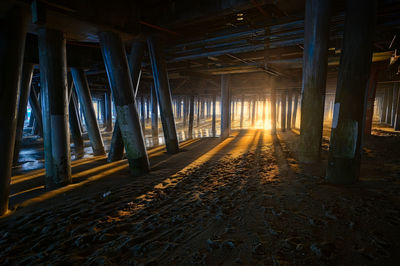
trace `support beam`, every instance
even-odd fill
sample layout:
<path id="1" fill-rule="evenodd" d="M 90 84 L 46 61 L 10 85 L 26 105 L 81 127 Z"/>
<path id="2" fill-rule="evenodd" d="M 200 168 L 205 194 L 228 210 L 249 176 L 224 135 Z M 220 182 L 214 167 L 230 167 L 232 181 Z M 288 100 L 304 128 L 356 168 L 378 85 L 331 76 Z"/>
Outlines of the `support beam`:
<path id="1" fill-rule="evenodd" d="M 195 109 L 194 102 L 194 95 L 192 95 L 190 96 L 189 105 L 189 115 L 188 132 L 188 138 L 191 139 L 193 138 L 193 133 L 194 115 L 194 107 Z"/>
<path id="2" fill-rule="evenodd" d="M 393 90 L 393 96 L 392 111 L 392 115 L 391 126 L 394 127 L 395 121 L 395 116 L 397 111 L 397 107 L 399 90 L 399 83 L 394 83 Z"/>
<path id="3" fill-rule="evenodd" d="M 385 123 L 386 122 L 387 108 L 388 102 L 388 98 L 389 88 L 385 88 L 384 90 L 382 106 L 381 107 L 381 114 L 380 121 L 381 123 Z"/>
<path id="4" fill-rule="evenodd" d="M 231 100 L 230 81 L 230 76 L 228 75 L 221 75 L 221 139 L 224 139 L 230 136 L 230 104 Z"/>
<path id="5" fill-rule="evenodd" d="M 198 97 L 197 100 L 197 127 L 201 126 L 200 125 L 200 105 L 201 107 L 200 102 L 200 97 Z"/>
<path id="6" fill-rule="evenodd" d="M 385 122 L 390 125 L 391 125 L 392 120 L 392 116 L 393 100 L 393 90 L 394 89 L 390 88 L 388 90 L 387 98 L 386 113 L 386 117 Z"/>
<path id="7" fill-rule="evenodd" d="M 120 128 L 130 168 L 133 175 L 140 175 L 148 172 L 150 167 L 144 141 L 134 94 L 132 81 L 128 65 L 125 49 L 122 41 L 118 34 L 111 32 L 100 32 L 99 36 L 102 53 L 112 93 L 117 112 L 118 124 Z"/>
<path id="8" fill-rule="evenodd" d="M 18 161 L 20 148 L 23 134 L 24 124 L 28 102 L 28 98 L 30 94 L 33 71 L 34 65 L 30 63 L 24 63 L 23 66 L 20 84 L 19 97 L 19 101 L 17 110 L 17 120 L 16 133 L 14 149 L 13 164 L 17 165 Z"/>
<path id="9" fill-rule="evenodd" d="M 305 21 L 305 37 L 303 59 L 303 83 L 302 92 L 300 132 L 299 155 L 300 162 L 317 162 L 320 158 L 320 154 L 322 138 L 326 86 L 327 70 L 327 62 L 329 35 L 330 7 L 331 0 L 311 0 L 306 2 Z"/>
<path id="10" fill-rule="evenodd" d="M 286 131 L 286 109 L 287 95 L 287 91 L 283 91 L 281 94 L 281 127 L 281 131 L 284 132 Z"/>
<path id="11" fill-rule="evenodd" d="M 20 85 L 21 75 L 25 44 L 25 39 L 28 23 L 28 10 L 18 7 L 13 7 L 6 12 L 0 24 L 0 116 L 0 216 L 4 214 L 8 211 L 8 204 L 9 198 L 12 163 L 14 149 L 16 125 L 16 116 L 18 100 L 18 93 Z"/>
<path id="12" fill-rule="evenodd" d="M 215 137 L 216 137 L 216 97 L 215 93 L 212 97 L 212 136 Z"/>
<path id="13" fill-rule="evenodd" d="M 106 132 L 110 132 L 112 129 L 112 107 L 111 92 L 106 92 L 105 95 L 105 103 L 106 107 L 105 118 L 105 123 L 106 125 L 105 130 Z"/>
<path id="14" fill-rule="evenodd" d="M 75 155 L 78 159 L 84 155 L 84 143 L 81 132 L 82 132 L 79 117 L 77 106 L 78 101 L 75 92 L 73 91 L 71 96 L 71 100 L 69 102 L 69 116 L 70 130 L 72 138 L 74 145 L 74 149 Z M 72 87 L 71 90 L 72 92 Z"/>
<path id="15" fill-rule="evenodd" d="M 377 64 L 373 64 L 371 68 L 369 79 L 367 86 L 366 116 L 364 132 L 365 137 L 366 136 L 370 136 L 372 127 L 373 120 L 374 106 L 376 91 L 377 84 L 378 66 Z"/>
<path id="16" fill-rule="evenodd" d="M 365 121 L 365 108 L 366 86 L 369 77 L 372 58 L 372 45 L 374 34 L 374 29 L 376 18 L 376 9 L 377 5 L 375 0 L 352 0 L 346 2 L 346 14 L 343 45 L 343 51 L 341 55 L 335 102 L 334 118 L 333 118 L 327 169 L 326 176 L 327 181 L 331 183 L 342 184 L 347 184 L 356 182 L 359 179 L 362 144 L 362 137 Z"/>
<path id="17" fill-rule="evenodd" d="M 244 95 L 242 95 L 241 102 L 241 106 L 240 121 L 240 128 L 243 128 L 243 124 L 244 108 L 244 104 L 245 100 L 244 99 Z"/>
<path id="18" fill-rule="evenodd" d="M 251 126 L 253 127 L 255 126 L 256 110 L 256 98 L 253 98 L 252 101 L 252 109 L 251 122 Z"/>
<path id="19" fill-rule="evenodd" d="M 133 42 L 131 48 L 131 52 L 128 59 L 129 69 L 132 81 L 133 93 L 136 105 L 137 107 L 138 103 L 136 101 L 136 96 L 138 91 L 141 75 L 141 66 L 145 47 L 145 43 L 139 40 Z M 109 162 L 120 160 L 123 158 L 124 144 L 120 130 L 120 126 L 115 126 L 114 125 L 114 129 L 112 137 L 110 152 L 108 159 Z M 115 123 L 117 125 L 118 121 L 118 117 Z M 118 111 L 116 115 L 118 116 Z M 144 129 L 142 125 L 143 131 Z"/>
<path id="20" fill-rule="evenodd" d="M 189 104 L 188 102 L 189 100 L 187 96 L 186 95 L 183 99 L 184 102 L 183 107 L 183 126 L 185 127 L 187 123 L 188 114 L 189 108 Z"/>
<path id="21" fill-rule="evenodd" d="M 297 111 L 298 107 L 298 94 L 296 91 L 294 94 L 293 110 L 292 121 L 291 128 L 296 128 Z"/>
<path id="22" fill-rule="evenodd" d="M 150 59 L 152 67 L 153 77 L 160 109 L 163 129 L 166 147 L 168 153 L 173 154 L 179 152 L 179 148 L 176 130 L 175 126 L 175 122 L 173 113 L 171 99 L 171 93 L 168 78 L 165 60 L 160 52 L 163 50 L 158 47 L 159 43 L 155 41 L 154 37 L 148 37 L 148 44 Z"/>
<path id="23" fill-rule="evenodd" d="M 122 135 L 119 126 L 118 121 L 118 117 L 115 122 L 114 128 L 111 141 L 110 148 L 110 152 L 109 150 L 107 161 L 109 162 L 113 162 L 118 161 L 123 159 L 124 151 L 124 144 Z"/>
<path id="24" fill-rule="evenodd" d="M 83 113 L 88 134 L 92 147 L 94 156 L 105 155 L 104 145 L 97 121 L 95 112 L 89 87 L 85 73 L 82 69 L 75 68 L 71 68 L 71 73 L 73 78 L 75 90 L 78 96 L 81 105 L 81 109 Z"/>
<path id="25" fill-rule="evenodd" d="M 274 85 L 272 85 L 271 90 L 271 134 L 275 135 L 276 133 L 277 124 L 276 123 L 277 114 L 276 99 L 276 90 Z"/>
<path id="26" fill-rule="evenodd" d="M 54 188 L 66 185 L 71 182 L 70 140 L 69 134 L 68 115 L 68 97 L 66 55 L 66 40 L 63 32 L 56 30 L 45 28 L 40 28 L 38 32 L 39 57 L 40 63 L 40 76 L 42 100 L 42 118 L 43 122 L 45 157 L 46 179 L 46 188 Z"/>
<path id="27" fill-rule="evenodd" d="M 399 131 L 400 129 L 400 93 L 398 93 L 397 101 L 396 108 L 397 106 L 396 110 L 395 119 L 394 130 Z M 399 85 L 400 84 L 396 85 L 399 86 Z"/>
<path id="28" fill-rule="evenodd" d="M 143 132 L 144 136 L 145 134 L 145 114 L 146 116 L 145 111 L 145 100 L 143 95 L 140 99 L 141 100 L 140 102 L 140 106 L 141 112 L 140 110 L 141 125 Z"/>
<path id="29" fill-rule="evenodd" d="M 292 126 L 292 90 L 290 89 L 288 89 L 287 94 L 287 121 L 287 129 L 290 130 Z"/>
<path id="30" fill-rule="evenodd" d="M 152 83 L 151 88 L 151 120 L 152 136 L 154 145 L 158 145 L 159 143 L 159 136 L 158 127 L 159 129 L 158 122 L 158 103 L 157 99 L 156 92 L 154 85 Z"/>

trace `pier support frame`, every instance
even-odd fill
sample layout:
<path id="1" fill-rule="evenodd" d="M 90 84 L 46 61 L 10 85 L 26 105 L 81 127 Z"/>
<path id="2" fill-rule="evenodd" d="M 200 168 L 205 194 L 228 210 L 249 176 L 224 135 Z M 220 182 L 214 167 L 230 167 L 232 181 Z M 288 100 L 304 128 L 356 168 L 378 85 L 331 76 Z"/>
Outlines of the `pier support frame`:
<path id="1" fill-rule="evenodd" d="M 130 73 L 124 45 L 119 35 L 112 32 L 100 32 L 99 36 L 102 53 L 113 97 L 117 112 L 118 124 L 120 129 L 130 168 L 133 175 L 140 175 L 146 173 L 150 170 L 149 162 L 138 112 L 135 99 L 132 81 Z"/>
<path id="2" fill-rule="evenodd" d="M 366 88 L 370 73 L 370 69 L 372 58 L 372 46 L 376 14 L 376 0 L 353 0 L 346 2 L 346 14 L 343 45 L 343 51 L 341 55 L 336 94 L 334 111 L 326 176 L 327 181 L 331 183 L 342 184 L 347 184 L 356 182 L 359 177 L 362 145 L 362 138 L 365 122 L 365 106 Z"/>

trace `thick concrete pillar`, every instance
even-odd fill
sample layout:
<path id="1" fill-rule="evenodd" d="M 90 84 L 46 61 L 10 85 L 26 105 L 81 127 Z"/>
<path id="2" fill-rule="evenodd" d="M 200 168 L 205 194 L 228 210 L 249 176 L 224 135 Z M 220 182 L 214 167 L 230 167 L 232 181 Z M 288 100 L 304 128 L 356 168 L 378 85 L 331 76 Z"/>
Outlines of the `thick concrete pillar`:
<path id="1" fill-rule="evenodd" d="M 152 85 L 151 88 L 151 105 L 152 103 L 151 112 L 151 123 L 152 133 L 153 143 L 156 145 L 158 145 L 159 141 L 158 140 L 159 136 L 158 131 L 158 104 L 157 100 L 156 91 L 154 85 Z"/>
<path id="2" fill-rule="evenodd" d="M 393 94 L 392 111 L 392 115 L 391 126 L 394 127 L 395 121 L 395 117 L 397 110 L 398 97 L 399 91 L 399 84 L 396 82 L 393 87 Z"/>
<path id="3" fill-rule="evenodd" d="M 133 175 L 139 175 L 149 172 L 149 163 L 140 122 L 134 94 L 132 81 L 127 60 L 125 49 L 122 41 L 118 34 L 111 32 L 100 32 L 99 36 L 102 53 L 112 93 L 115 106 L 117 111 L 118 125 L 120 129 L 126 152 L 126 156 L 128 160 L 131 171 Z"/>
<path id="4" fill-rule="evenodd" d="M 398 93 L 397 97 L 396 112 L 394 118 L 395 116 L 394 130 L 399 131 L 400 129 L 400 93 Z M 399 86 L 398 82 L 397 85 L 398 86 Z"/>
<path id="5" fill-rule="evenodd" d="M 381 117 L 380 121 L 381 123 L 385 123 L 386 121 L 387 110 L 388 100 L 389 88 L 385 88 L 384 91 L 382 106 Z"/>
<path id="6" fill-rule="evenodd" d="M 38 32 L 39 57 L 40 65 L 40 76 L 42 96 L 42 111 L 44 135 L 45 160 L 46 176 L 46 188 L 53 188 L 69 184 L 71 180 L 70 141 L 68 119 L 68 97 L 67 78 L 66 55 L 66 40 L 63 32 L 56 30 L 44 28 L 40 28 Z"/>
<path id="7" fill-rule="evenodd" d="M 243 122 L 244 110 L 244 101 L 245 103 L 244 98 L 244 97 L 242 94 L 241 102 L 241 106 L 240 121 L 240 128 L 244 127 L 243 126 Z"/>
<path id="8" fill-rule="evenodd" d="M 320 153 L 322 136 L 326 86 L 327 68 L 328 42 L 329 40 L 330 0 L 310 0 L 306 1 L 305 22 L 305 40 L 303 58 L 303 80 L 301 110 L 299 154 L 299 160 L 303 162 L 314 162 L 318 161 L 320 157 Z"/>
<path id="9" fill-rule="evenodd" d="M 106 107 L 105 118 L 105 127 L 106 125 L 105 131 L 109 132 L 110 131 L 112 130 L 112 110 L 111 92 L 106 92 L 105 95 L 105 103 Z"/>
<path id="10" fill-rule="evenodd" d="M 365 107 L 366 87 L 370 72 L 370 67 L 372 59 L 372 45 L 374 34 L 374 29 L 376 14 L 376 0 L 352 0 L 346 2 L 346 15 L 344 33 L 343 47 L 340 62 L 335 102 L 334 118 L 333 118 L 328 161 L 326 176 L 327 181 L 331 183 L 346 184 L 355 182 L 359 178 L 361 154 L 362 147 L 361 143 L 365 120 Z"/>
<path id="11" fill-rule="evenodd" d="M 189 115 L 188 132 L 188 137 L 189 139 L 193 138 L 193 133 L 194 115 L 194 107 L 195 109 L 194 102 L 194 95 L 192 95 L 190 96 L 189 107 Z"/>
<path id="12" fill-rule="evenodd" d="M 152 67 L 154 82 L 157 94 L 160 110 L 163 129 L 166 146 L 168 153 L 173 154 L 179 152 L 179 148 L 174 118 L 171 101 L 171 92 L 170 90 L 165 60 L 161 54 L 162 50 L 158 46 L 159 44 L 155 41 L 153 37 L 148 37 L 148 43 L 149 53 Z"/>
<path id="13" fill-rule="evenodd" d="M 0 21 L 0 100 L 0 215 L 6 214 L 8 208 L 8 204 L 10 185 L 11 172 L 15 139 L 17 106 L 18 102 L 18 94 L 20 86 L 23 59 L 25 44 L 25 39 L 28 22 L 28 11 L 19 7 L 13 7 L 5 13 L 5 15 Z"/>
<path id="14" fill-rule="evenodd" d="M 15 166 L 18 162 L 20 147 L 22 139 L 23 133 L 24 124 L 28 102 L 28 98 L 30 94 L 32 77 L 33 73 L 33 69 L 34 65 L 30 63 L 24 63 L 23 66 L 20 84 L 19 97 L 19 101 L 17 111 L 17 120 L 16 133 L 14 149 L 13 163 Z"/>
<path id="15" fill-rule="evenodd" d="M 69 103 L 69 116 L 70 130 L 72 138 L 74 145 L 74 149 L 76 157 L 81 158 L 84 154 L 84 144 L 81 132 L 82 132 L 81 127 L 80 121 L 79 120 L 79 116 L 77 108 L 77 99 L 76 95 L 73 91 Z"/>
<path id="16" fill-rule="evenodd" d="M 281 94 L 281 126 L 281 130 L 282 132 L 286 131 L 286 109 L 287 95 L 287 91 L 283 91 Z"/>
<path id="17" fill-rule="evenodd" d="M 230 136 L 230 104 L 231 100 L 230 81 L 230 76 L 228 75 L 221 75 L 221 138 L 224 139 Z"/>
<path id="18" fill-rule="evenodd" d="M 387 99 L 388 103 L 387 101 L 386 119 L 387 120 L 385 120 L 387 124 L 391 125 L 392 120 L 392 116 L 393 100 L 393 89 L 391 88 L 388 89 Z"/>
<path id="19" fill-rule="evenodd" d="M 215 137 L 216 135 L 216 95 L 214 94 L 212 98 L 212 136 Z"/>
<path id="20" fill-rule="evenodd" d="M 287 129 L 289 130 L 291 129 L 292 121 L 292 91 L 290 88 L 287 92 L 287 121 Z"/>
<path id="21" fill-rule="evenodd" d="M 85 73 L 82 69 L 75 68 L 71 68 L 71 72 L 75 86 L 75 90 L 78 96 L 81 106 L 83 113 L 88 134 L 92 147 L 94 156 L 105 155 L 104 145 L 97 121 L 95 112 L 89 87 Z"/>
<path id="22" fill-rule="evenodd" d="M 297 111 L 298 107 L 298 94 L 296 91 L 294 94 L 293 110 L 292 121 L 291 128 L 296 128 Z"/>

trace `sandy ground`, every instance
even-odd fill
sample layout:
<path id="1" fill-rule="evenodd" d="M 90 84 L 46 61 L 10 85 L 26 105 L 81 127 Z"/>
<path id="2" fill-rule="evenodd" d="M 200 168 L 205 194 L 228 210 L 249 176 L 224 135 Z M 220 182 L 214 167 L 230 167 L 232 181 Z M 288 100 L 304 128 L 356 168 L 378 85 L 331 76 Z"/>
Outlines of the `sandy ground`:
<path id="1" fill-rule="evenodd" d="M 295 153 L 298 136 L 292 132 L 280 133 L 277 138 L 262 130 L 234 131 L 231 137 L 221 142 L 217 139 L 209 138 L 183 142 L 183 152 L 172 156 L 164 154 L 160 149 L 151 150 L 149 155 L 153 170 L 149 175 L 136 178 L 130 177 L 126 161 L 106 165 L 104 158 L 94 158 L 74 167 L 74 184 L 55 191 L 44 191 L 15 203 L 15 210 L 0 220 L 0 265 L 14 264 L 137 265 L 380 265 L 395 265 L 400 259 L 398 238 L 400 234 L 400 208 L 399 204 L 400 174 L 398 152 L 400 144 L 398 135 L 382 129 L 376 129 L 373 136 L 367 140 L 363 157 L 362 178 L 358 184 L 350 186 L 334 186 L 324 183 L 324 166 L 326 160 L 328 140 L 324 139 L 323 161 L 316 165 L 302 165 L 297 162 Z"/>

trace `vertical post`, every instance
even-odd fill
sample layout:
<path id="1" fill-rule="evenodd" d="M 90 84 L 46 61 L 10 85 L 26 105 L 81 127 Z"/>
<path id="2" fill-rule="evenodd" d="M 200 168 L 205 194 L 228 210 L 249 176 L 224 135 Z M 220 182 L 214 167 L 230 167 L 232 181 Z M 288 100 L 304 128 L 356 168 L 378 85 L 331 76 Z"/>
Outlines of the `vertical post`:
<path id="1" fill-rule="evenodd" d="M 115 122 L 110 147 L 110 152 L 109 150 L 107 161 L 110 162 L 118 161 L 123 159 L 124 149 L 124 144 L 123 139 L 120 128 L 119 129 L 118 116 Z"/>
<path id="2" fill-rule="evenodd" d="M 192 95 L 190 96 L 189 107 L 189 121 L 188 126 L 189 124 L 188 131 L 188 138 L 193 138 L 193 132 L 194 114 L 194 95 Z"/>
<path id="3" fill-rule="evenodd" d="M 275 135 L 276 133 L 276 127 L 277 129 L 276 120 L 277 116 L 276 99 L 276 90 L 274 86 L 271 86 L 271 134 Z"/>
<path id="4" fill-rule="evenodd" d="M 392 111 L 392 115 L 391 126 L 394 127 L 395 121 L 395 117 L 397 110 L 397 102 L 399 91 L 399 87 L 397 82 L 395 82 L 393 88 L 393 96 Z"/>
<path id="5" fill-rule="evenodd" d="M 252 100 L 252 109 L 251 122 L 251 126 L 254 127 L 255 125 L 256 108 L 256 100 L 254 97 Z"/>
<path id="6" fill-rule="evenodd" d="M 141 124 L 144 136 L 145 134 L 145 114 L 146 116 L 145 111 L 145 100 L 143 95 L 140 99 L 141 100 L 140 104 L 141 112 L 140 111 L 141 115 Z"/>
<path id="7" fill-rule="evenodd" d="M 42 104 L 44 135 L 45 156 L 46 178 L 46 187 L 51 188 L 58 187 L 71 183 L 70 144 L 68 118 L 68 99 L 67 78 L 66 55 L 66 40 L 63 32 L 51 29 L 44 28 L 40 28 L 38 32 L 39 57 L 40 65 L 40 76 L 42 91 Z"/>
<path id="8" fill-rule="evenodd" d="M 157 100 L 156 91 L 154 86 L 152 83 L 151 88 L 151 105 L 152 103 L 151 110 L 151 123 L 152 133 L 153 143 L 156 145 L 158 145 L 158 140 L 159 136 L 158 131 L 158 104 Z"/>
<path id="9" fill-rule="evenodd" d="M 24 123 L 25 119 L 28 101 L 29 93 L 30 95 L 32 77 L 33 73 L 33 69 L 34 65 L 30 63 L 24 63 L 23 66 L 20 84 L 19 102 L 18 104 L 16 134 L 15 140 L 14 151 L 13 163 L 15 166 L 18 162 L 20 147 L 23 134 Z"/>
<path id="10" fill-rule="evenodd" d="M 187 123 L 188 111 L 189 104 L 188 103 L 188 97 L 186 96 L 184 96 L 183 101 L 184 102 L 183 107 L 183 126 L 185 127 Z"/>
<path id="11" fill-rule="evenodd" d="M 394 130 L 399 131 L 400 129 L 400 93 L 398 93 L 396 108 L 395 121 L 394 126 Z M 398 86 L 399 86 L 398 82 L 397 85 Z"/>
<path id="12" fill-rule="evenodd" d="M 382 107 L 381 117 L 380 121 L 381 123 L 385 123 L 386 121 L 387 110 L 388 100 L 389 88 L 385 88 L 384 93 Z"/>
<path id="13" fill-rule="evenodd" d="M 305 21 L 305 40 L 303 58 L 303 81 L 301 109 L 301 116 L 299 152 L 299 160 L 303 162 L 317 162 L 320 158 L 320 153 L 322 138 L 326 86 L 328 46 L 329 36 L 330 6 L 330 0 L 310 0 L 306 2 Z"/>
<path id="14" fill-rule="evenodd" d="M 212 98 L 212 136 L 215 137 L 216 135 L 216 95 L 214 94 Z"/>
<path id="15" fill-rule="evenodd" d="M 100 106 L 102 122 L 103 127 L 106 126 L 106 107 L 105 98 L 105 94 L 103 94 L 102 96 L 101 94 L 100 101 Z"/>
<path id="16" fill-rule="evenodd" d="M 392 121 L 392 117 L 393 95 L 393 90 L 392 88 L 388 88 L 387 101 L 386 119 L 386 123 L 390 125 Z"/>
<path id="17" fill-rule="evenodd" d="M 262 108 L 262 124 L 263 128 L 264 128 L 266 120 L 266 100 L 264 95 L 261 97 L 263 97 Z"/>
<path id="18" fill-rule="evenodd" d="M 290 89 L 288 89 L 287 94 L 287 129 L 289 130 L 291 129 L 292 121 L 292 90 Z"/>
<path id="19" fill-rule="evenodd" d="M 221 75 L 221 138 L 224 139 L 230 136 L 230 104 L 231 100 L 230 85 L 230 76 L 228 75 Z"/>
<path id="20" fill-rule="evenodd" d="M 240 121 L 240 128 L 244 127 L 243 126 L 243 122 L 244 110 L 244 95 L 242 95 L 241 102 L 241 106 Z"/>
<path id="21" fill-rule="evenodd" d="M 377 64 L 373 64 L 371 68 L 369 80 L 367 86 L 366 110 L 366 118 L 364 132 L 365 136 L 367 136 L 371 135 L 371 133 L 372 125 L 373 121 L 374 103 L 375 99 L 377 82 L 378 68 Z"/>
<path id="22" fill-rule="evenodd" d="M 294 92 L 294 96 L 293 109 L 292 121 L 291 128 L 296 128 L 297 111 L 298 107 L 298 93 L 296 92 Z"/>
<path id="23" fill-rule="evenodd" d="M 12 163 L 15 139 L 17 105 L 18 101 L 18 93 L 20 85 L 26 34 L 28 22 L 28 11 L 19 7 L 13 7 L 5 13 L 5 17 L 1 20 L 0 33 L 0 86 L 1 90 L 0 105 L 0 197 L 0 215 L 6 214 L 8 208 Z"/>
<path id="24" fill-rule="evenodd" d="M 286 131 L 286 107 L 287 95 L 287 91 L 285 90 L 286 91 L 282 91 L 281 96 L 281 130 L 282 132 Z"/>
<path id="25" fill-rule="evenodd" d="M 233 122 L 235 121 L 235 99 L 233 99 L 231 105 L 232 103 L 232 108 L 231 119 L 231 123 L 233 126 Z"/>
<path id="26" fill-rule="evenodd" d="M 149 51 L 153 74 L 154 82 L 157 94 L 158 101 L 159 103 L 163 128 L 165 141 L 167 150 L 168 153 L 173 154 L 179 152 L 179 148 L 175 124 L 172 107 L 171 99 L 171 95 L 165 61 L 162 55 L 161 50 L 158 46 L 158 44 L 153 37 L 148 37 L 148 45 Z"/>
<path id="27" fill-rule="evenodd" d="M 201 126 L 200 125 L 200 97 L 198 97 L 197 100 L 197 127 Z"/>
<path id="28" fill-rule="evenodd" d="M 105 95 L 105 101 L 106 109 L 105 116 L 106 126 L 105 131 L 109 132 L 110 131 L 112 130 L 112 115 L 111 96 L 111 92 L 107 91 Z"/>
<path id="29" fill-rule="evenodd" d="M 84 154 L 84 143 L 82 138 L 80 121 L 78 120 L 79 116 L 77 108 L 77 101 L 76 94 L 72 91 L 71 99 L 69 102 L 69 116 L 70 130 L 72 138 L 74 144 L 74 148 L 75 154 L 77 158 L 82 157 Z"/>
<path id="30" fill-rule="evenodd" d="M 82 69 L 75 68 L 71 68 L 71 72 L 75 86 L 75 90 L 78 96 L 84 116 L 85 122 L 87 128 L 88 134 L 92 147 L 94 156 L 105 155 L 104 145 L 97 121 L 95 111 L 93 106 L 92 99 L 89 87 L 85 73 Z"/>
<path id="31" fill-rule="evenodd" d="M 359 176 L 362 144 L 361 146 L 362 137 L 365 121 L 365 107 L 366 87 L 370 72 L 370 67 L 372 59 L 372 46 L 376 13 L 376 0 L 353 0 L 346 3 L 346 13 L 343 46 L 343 51 L 341 55 L 337 86 L 335 102 L 334 118 L 333 118 L 327 169 L 326 176 L 327 181 L 331 183 L 344 184 L 352 183 L 358 180 Z"/>
<path id="32" fill-rule="evenodd" d="M 40 105 L 38 100 L 37 95 L 34 88 L 31 88 L 30 92 L 29 103 L 32 109 L 33 115 L 33 117 L 31 112 L 31 115 L 32 121 L 34 117 L 38 125 L 38 134 L 43 137 L 43 132 L 42 113 Z"/>
<path id="33" fill-rule="evenodd" d="M 116 33 L 108 32 L 100 32 L 99 36 L 102 53 L 112 93 L 117 112 L 118 123 L 121 133 L 126 152 L 127 157 L 131 171 L 134 176 L 149 172 L 149 163 L 140 122 L 133 89 L 133 85 L 128 65 L 125 49 L 122 40 Z"/>
<path id="34" fill-rule="evenodd" d="M 146 97 L 146 119 L 148 120 L 150 117 L 150 97 Z"/>

